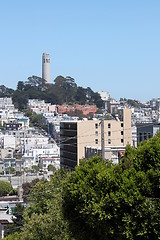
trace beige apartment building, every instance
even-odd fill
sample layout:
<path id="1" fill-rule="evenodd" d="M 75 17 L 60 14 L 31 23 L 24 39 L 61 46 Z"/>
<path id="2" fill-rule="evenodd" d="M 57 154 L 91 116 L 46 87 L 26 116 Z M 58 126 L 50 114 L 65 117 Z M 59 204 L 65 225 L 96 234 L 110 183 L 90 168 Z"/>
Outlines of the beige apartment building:
<path id="1" fill-rule="evenodd" d="M 84 120 L 82 121 L 65 121 L 61 122 L 60 131 L 61 140 L 60 149 L 60 155 L 61 167 L 67 167 L 70 169 L 74 169 L 75 165 L 79 165 L 81 159 L 85 158 L 85 151 L 87 147 L 101 149 L 101 134 L 102 128 L 100 120 Z M 131 144 L 131 109 L 126 108 L 119 111 L 117 117 L 116 115 L 116 120 L 104 120 L 104 129 L 105 149 L 118 147 L 123 149 L 128 143 Z"/>

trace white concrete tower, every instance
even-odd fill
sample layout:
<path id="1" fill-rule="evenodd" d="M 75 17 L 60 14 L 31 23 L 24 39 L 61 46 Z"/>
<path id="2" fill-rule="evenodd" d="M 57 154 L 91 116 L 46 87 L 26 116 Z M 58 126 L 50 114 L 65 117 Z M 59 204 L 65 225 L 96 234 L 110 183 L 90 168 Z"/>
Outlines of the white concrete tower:
<path id="1" fill-rule="evenodd" d="M 47 83 L 50 83 L 50 57 L 49 53 L 43 53 L 42 58 L 42 78 L 46 80 Z"/>

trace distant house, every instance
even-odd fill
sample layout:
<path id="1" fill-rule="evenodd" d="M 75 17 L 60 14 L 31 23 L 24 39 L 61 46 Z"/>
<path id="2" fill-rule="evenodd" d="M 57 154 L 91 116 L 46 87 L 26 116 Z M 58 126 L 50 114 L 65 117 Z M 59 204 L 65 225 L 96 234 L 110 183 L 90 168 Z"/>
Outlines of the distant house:
<path id="1" fill-rule="evenodd" d="M 51 165 L 52 165 L 57 169 L 61 168 L 60 167 L 60 157 L 58 156 L 56 157 L 49 158 L 45 157 L 40 159 L 40 166 L 43 171 L 48 171 L 48 166 Z"/>
<path id="2" fill-rule="evenodd" d="M 7 130 L 17 130 L 22 127 L 22 124 L 20 123 L 15 123 L 11 122 L 13 123 L 5 123 L 4 125 L 4 129 Z"/>
<path id="3" fill-rule="evenodd" d="M 4 213 L 5 212 L 1 212 L 0 215 L 0 239 L 3 239 L 5 236 L 5 230 L 8 224 L 13 224 L 13 222 L 12 217 L 14 216 Z"/>
<path id="4" fill-rule="evenodd" d="M 51 113 L 57 113 L 57 109 L 56 105 L 51 105 L 51 103 L 45 103 L 45 101 L 43 100 L 33 99 L 29 99 L 28 102 L 28 106 L 30 110 L 38 114 L 50 112 Z"/>
<path id="5" fill-rule="evenodd" d="M 14 158 L 5 158 L 4 160 L 3 158 L 4 166 L 4 172 L 6 172 L 7 171 L 9 167 L 11 167 L 15 169 L 16 167 L 16 159 Z"/>
<path id="6" fill-rule="evenodd" d="M 119 102 L 114 99 L 107 99 L 109 100 L 105 101 L 105 108 L 108 112 L 112 114 L 116 114 L 118 110 L 119 105 L 120 107 L 120 102 Z"/>

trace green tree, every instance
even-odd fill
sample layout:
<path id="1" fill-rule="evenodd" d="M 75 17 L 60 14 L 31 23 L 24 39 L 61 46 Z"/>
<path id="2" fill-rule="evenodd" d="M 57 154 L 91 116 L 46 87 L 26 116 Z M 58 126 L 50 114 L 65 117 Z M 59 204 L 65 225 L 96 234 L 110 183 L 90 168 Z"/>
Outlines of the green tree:
<path id="1" fill-rule="evenodd" d="M 12 167 L 10 166 L 6 169 L 6 173 L 9 174 L 13 174 L 17 171 Z"/>
<path id="2" fill-rule="evenodd" d="M 82 110 L 75 109 L 75 111 L 72 111 L 68 112 L 68 115 L 71 116 L 76 116 L 80 119 L 84 118 L 85 117 L 87 116 L 83 114 Z"/>
<path id="3" fill-rule="evenodd" d="M 32 168 L 35 172 L 38 172 L 39 170 L 39 166 L 35 165 L 33 165 Z"/>
<path id="4" fill-rule="evenodd" d="M 23 238 L 23 237 L 20 233 L 16 232 L 11 235 L 6 236 L 4 239 L 5 240 L 22 240 Z"/>
<path id="5" fill-rule="evenodd" d="M 34 75 L 30 77 L 29 76 L 26 82 L 25 83 L 26 85 L 30 85 L 32 87 L 37 88 L 37 90 L 39 90 L 43 91 L 49 87 L 45 79 L 41 78 L 42 77 L 34 76 Z"/>
<path id="6" fill-rule="evenodd" d="M 24 109 L 23 111 L 27 117 L 31 117 L 33 113 L 32 112 L 32 111 L 28 109 Z"/>
<path id="7" fill-rule="evenodd" d="M 23 230 L 23 239 L 32 240 L 34 239 L 39 240 L 43 239 L 44 240 L 58 240 L 62 239 L 67 240 L 71 239 L 69 230 L 68 229 L 68 222 L 64 219 L 62 209 L 62 201 L 63 203 L 62 194 L 62 187 L 61 189 L 62 182 L 66 175 L 63 171 L 56 171 L 53 175 L 50 182 L 43 180 L 37 183 L 30 197 L 31 203 L 29 207 L 25 212 L 24 216 L 25 222 Z"/>
<path id="8" fill-rule="evenodd" d="M 70 223 L 70 229 L 74 237 L 79 240 L 92 239 L 108 240 L 117 239 L 127 239 L 136 240 L 153 239 L 155 240 L 160 238 L 160 232 L 159 228 L 160 222 L 159 216 L 160 212 L 160 201 L 154 188 L 159 193 L 157 186 L 157 180 L 153 181 L 152 178 L 159 179 L 159 173 L 154 171 L 154 166 L 146 172 L 143 168 L 136 169 L 130 160 L 129 166 L 125 161 L 120 165 L 112 165 L 109 163 L 102 162 L 98 157 L 96 157 L 84 162 L 73 172 L 67 176 L 64 188 L 64 200 L 63 209 L 66 217 Z M 131 150 L 129 155 L 129 149 L 126 158 L 133 157 L 138 159 L 138 155 Z M 157 158 L 157 162 L 160 162 L 159 158 Z M 153 144 L 151 148 L 155 148 Z M 145 155 L 143 160 L 145 163 Z"/>
<path id="9" fill-rule="evenodd" d="M 103 101 L 100 96 L 99 93 L 95 92 L 95 94 L 93 91 L 92 96 L 92 98 L 94 103 L 94 105 L 95 103 L 98 108 L 102 108 L 104 104 L 103 105 Z"/>
<path id="10" fill-rule="evenodd" d="M 62 76 L 58 76 L 54 81 L 55 85 L 54 83 L 54 87 L 57 97 L 58 95 L 59 103 L 61 104 L 65 102 L 74 102 L 75 100 L 75 95 L 77 90 L 77 86 L 74 79 L 70 77 L 67 76 L 66 78 Z"/>
<path id="11" fill-rule="evenodd" d="M 14 92 L 14 90 L 10 88 L 5 87 L 4 85 L 0 85 L 0 95 L 3 97 L 11 97 Z"/>
<path id="12" fill-rule="evenodd" d="M 12 185 L 10 183 L 0 180 L 0 196 L 3 196 L 9 194 L 13 189 Z"/>
<path id="13" fill-rule="evenodd" d="M 59 100 L 60 97 L 59 97 L 58 93 L 55 88 L 55 85 L 54 84 L 50 84 L 50 87 L 47 89 L 46 90 L 44 93 L 44 95 L 43 99 L 46 101 L 51 103 L 52 104 L 59 104 L 61 103 L 61 99 Z"/>
<path id="14" fill-rule="evenodd" d="M 49 182 L 45 180 L 40 181 L 35 185 L 33 190 L 30 194 L 30 203 L 29 207 L 25 211 L 23 216 L 24 218 L 24 226 L 19 233 L 14 233 L 14 235 L 10 235 L 5 238 L 7 240 L 17 239 L 18 240 L 58 240 L 64 239 L 65 240 L 75 240 L 71 236 L 70 232 L 68 228 L 68 222 L 64 218 L 62 208 L 62 204 L 63 200 L 62 195 L 62 185 L 67 173 L 63 171 L 56 171 Z"/>
<path id="15" fill-rule="evenodd" d="M 47 126 L 43 123 L 42 119 L 42 115 L 40 114 L 32 113 L 30 116 L 30 120 L 33 125 L 44 129 L 45 130 L 47 130 Z M 30 114 L 30 112 L 27 113 Z"/>
<path id="16" fill-rule="evenodd" d="M 13 188 L 9 193 L 10 196 L 17 195 L 18 195 L 18 191 L 17 188 Z"/>
<path id="17" fill-rule="evenodd" d="M 135 157 L 134 165 L 137 170 L 141 170 L 146 172 L 151 169 L 158 171 L 160 170 L 160 135 L 159 131 L 156 135 L 138 146 Z"/>
<path id="18" fill-rule="evenodd" d="M 23 81 L 19 81 L 17 85 L 17 90 L 22 91 L 24 90 L 25 85 Z"/>
<path id="19" fill-rule="evenodd" d="M 85 104 L 86 102 L 86 90 L 82 87 L 78 87 L 77 90 L 75 98 L 76 99 L 74 100 L 80 104 Z"/>
<path id="20" fill-rule="evenodd" d="M 48 167 L 48 171 L 50 171 L 55 172 L 56 170 L 55 166 L 54 166 L 51 164 L 49 164 Z"/>
<path id="21" fill-rule="evenodd" d="M 36 179 L 35 179 L 31 182 L 27 182 L 22 184 L 23 192 L 23 196 L 24 202 L 27 202 L 28 200 L 28 196 L 29 198 L 30 194 L 34 187 L 37 183 L 39 180 L 37 177 Z"/>
<path id="22" fill-rule="evenodd" d="M 27 104 L 28 95 L 23 91 L 16 90 L 16 92 L 15 90 L 12 96 L 12 99 L 15 106 L 17 108 L 20 110 L 22 110 L 26 108 Z"/>

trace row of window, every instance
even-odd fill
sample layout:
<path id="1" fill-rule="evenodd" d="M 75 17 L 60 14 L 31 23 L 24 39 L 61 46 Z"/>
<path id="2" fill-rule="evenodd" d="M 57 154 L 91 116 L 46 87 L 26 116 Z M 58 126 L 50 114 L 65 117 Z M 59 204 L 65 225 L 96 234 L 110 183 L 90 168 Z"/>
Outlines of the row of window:
<path id="1" fill-rule="evenodd" d="M 146 133 L 147 132 L 141 133 L 140 131 L 139 136 L 139 140 L 140 142 L 144 140 L 146 140 L 150 138 L 151 138 L 151 133 L 150 132 Z"/>
<path id="2" fill-rule="evenodd" d="M 99 124 L 97 122 L 95 125 L 96 130 L 98 128 Z M 111 124 L 109 122 L 108 124 L 108 128 L 111 128 Z M 123 123 L 121 123 L 121 127 L 123 127 Z"/>
<path id="3" fill-rule="evenodd" d="M 98 144 L 98 139 L 95 139 L 95 144 Z M 108 139 L 108 144 L 111 144 L 111 139 Z M 122 138 L 121 141 L 122 144 L 124 142 Z"/>
<path id="4" fill-rule="evenodd" d="M 46 63 L 50 63 L 50 59 L 43 59 L 44 64 L 46 61 Z"/>
<path id="5" fill-rule="evenodd" d="M 111 136 L 111 131 L 108 131 L 108 136 Z M 98 131 L 95 131 L 95 135 L 98 136 Z M 121 135 L 123 135 L 123 131 L 121 131 Z"/>

